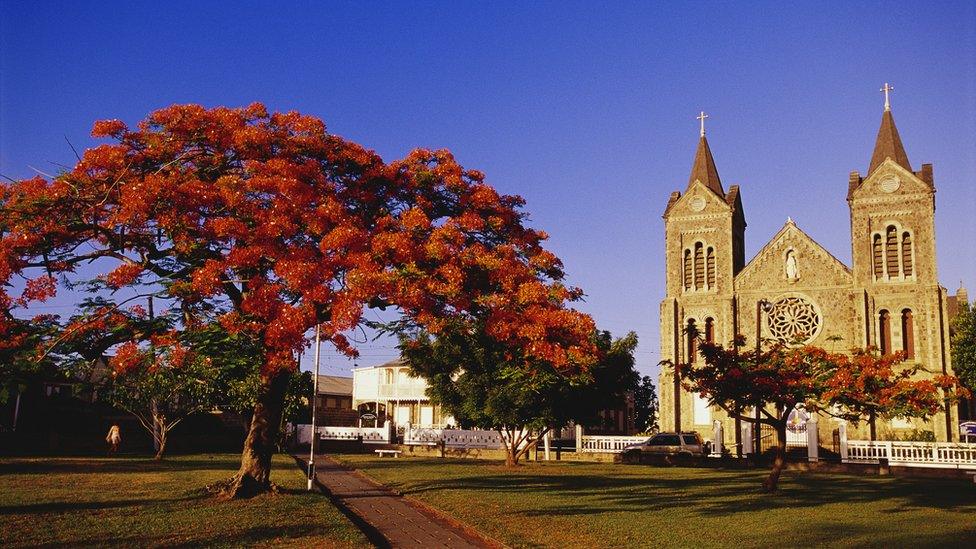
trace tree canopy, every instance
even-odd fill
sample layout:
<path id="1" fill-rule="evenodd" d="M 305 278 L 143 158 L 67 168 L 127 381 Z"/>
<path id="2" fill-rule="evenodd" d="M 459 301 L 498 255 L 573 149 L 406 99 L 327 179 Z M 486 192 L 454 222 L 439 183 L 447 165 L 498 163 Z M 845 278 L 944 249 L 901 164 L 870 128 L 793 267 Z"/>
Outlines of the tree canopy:
<path id="1" fill-rule="evenodd" d="M 464 169 L 447 150 L 416 149 L 403 159 L 387 164 L 374 152 L 326 131 L 323 121 L 294 112 L 270 113 L 258 103 L 245 108 L 207 108 L 197 105 L 176 105 L 153 112 L 133 129 L 117 119 L 96 122 L 91 135 L 109 141 L 85 151 L 74 167 L 51 179 L 39 177 L 2 185 L 0 197 L 0 352 L 17 344 L 18 319 L 30 315 L 30 304 L 52 298 L 61 288 L 88 285 L 108 296 L 104 305 L 68 321 L 39 353 L 45 356 L 69 340 L 109 331 L 132 334 L 116 347 L 113 365 L 121 371 L 138 364 L 150 338 L 178 355 L 188 352 L 175 332 L 214 322 L 261 348 L 253 419 L 232 493 L 250 493 L 269 489 L 270 460 L 288 382 L 312 327 L 321 325 L 323 338 L 341 352 L 354 356 L 358 353 L 347 335 L 362 324 L 366 307 L 390 307 L 434 334 L 453 318 L 484 318 L 486 333 L 501 344 L 521 349 L 527 356 L 558 369 L 585 369 L 595 354 L 592 319 L 567 306 L 583 293 L 562 283 L 562 262 L 542 246 L 546 233 L 525 226 L 524 200 L 495 192 L 480 171 Z M 115 325 L 143 314 L 138 304 L 149 295 L 180 321 L 164 331 L 139 332 Z"/>
<path id="2" fill-rule="evenodd" d="M 459 324 L 443 330 L 435 337 L 424 331 L 403 337 L 400 347 L 404 359 L 414 374 L 426 378 L 428 385 L 428 395 L 432 401 L 441 405 L 465 428 L 491 429 L 499 432 L 506 447 L 508 465 L 515 465 L 548 430 L 568 423 L 589 424 L 596 420 L 600 411 L 622 401 L 623 394 L 637 386 L 638 375 L 634 369 L 634 353 L 638 337 L 633 333 L 614 341 L 608 331 L 594 332 L 591 338 L 601 357 L 587 370 L 562 370 L 553 364 L 498 343 L 486 333 L 481 324 Z"/>
<path id="3" fill-rule="evenodd" d="M 951 357 L 953 370 L 965 387 L 971 391 L 976 390 L 976 307 L 968 303 L 960 303 L 960 309 L 957 315 L 953 318 L 951 328 Z"/>
<path id="4" fill-rule="evenodd" d="M 655 385 L 653 379 L 649 376 L 643 376 L 638 387 L 634 390 L 635 412 L 635 420 L 636 428 L 641 432 L 646 432 L 657 431 L 658 427 L 658 412 L 659 404 Z"/>

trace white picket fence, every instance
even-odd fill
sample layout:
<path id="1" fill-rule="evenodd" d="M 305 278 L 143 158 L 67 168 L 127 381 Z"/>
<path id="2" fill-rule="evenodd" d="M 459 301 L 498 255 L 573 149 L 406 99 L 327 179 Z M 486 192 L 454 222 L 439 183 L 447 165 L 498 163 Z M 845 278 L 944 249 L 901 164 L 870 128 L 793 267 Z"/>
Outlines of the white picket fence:
<path id="1" fill-rule="evenodd" d="M 323 440 L 358 440 L 361 436 L 364 443 L 388 443 L 391 441 L 390 432 L 391 430 L 389 426 L 377 427 L 347 427 L 325 426 L 316 426 L 316 430 Z M 311 439 L 311 424 L 300 424 L 296 426 L 298 444 L 308 444 Z"/>
<path id="2" fill-rule="evenodd" d="M 407 427 L 404 431 L 404 444 L 411 445 L 435 445 L 442 441 L 447 448 L 465 448 L 496 449 L 502 447 L 502 439 L 497 431 L 480 430 L 444 429 L 429 428 Z"/>
<path id="3" fill-rule="evenodd" d="M 913 467 L 955 468 L 964 469 L 976 469 L 976 443 L 922 442 L 896 441 L 878 441 L 846 440 L 846 448 L 842 443 L 842 461 L 854 463 L 878 463 L 885 458 L 890 465 Z"/>
<path id="4" fill-rule="evenodd" d="M 648 440 L 649 436 L 589 436 L 583 435 L 581 439 L 579 447 L 582 452 L 595 453 L 621 453 L 627 445 L 642 443 Z"/>

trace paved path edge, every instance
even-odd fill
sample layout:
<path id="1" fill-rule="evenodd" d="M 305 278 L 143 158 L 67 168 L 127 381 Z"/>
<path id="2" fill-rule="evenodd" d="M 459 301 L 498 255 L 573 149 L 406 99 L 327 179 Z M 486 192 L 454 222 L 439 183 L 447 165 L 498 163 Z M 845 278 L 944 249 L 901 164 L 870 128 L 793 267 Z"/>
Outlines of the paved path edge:
<path id="1" fill-rule="evenodd" d="M 335 496 L 318 480 L 317 473 L 313 480 L 313 484 L 319 492 L 328 498 L 332 504 L 356 526 L 365 536 L 370 543 L 379 548 L 388 549 L 392 548 L 390 542 L 370 523 L 349 507 L 345 503 L 342 499 Z M 307 458 L 292 454 L 298 468 L 307 475 L 307 470 L 308 462 Z"/>
<path id="2" fill-rule="evenodd" d="M 506 545 L 448 514 L 433 507 L 428 504 L 381 483 L 357 469 L 348 466 L 328 456 L 319 454 L 315 460 L 323 459 L 331 461 L 336 466 L 345 470 L 373 486 L 379 491 L 387 492 L 391 497 L 397 497 L 432 520 L 452 529 L 462 538 L 466 538 L 470 541 L 489 547 L 500 549 L 508 549 Z M 318 473 L 313 483 L 318 490 L 329 498 L 331 502 L 359 528 L 375 546 L 385 548 L 391 548 L 393 544 L 367 519 L 346 505 L 342 498 L 333 494 L 329 489 L 318 480 Z M 293 454 L 296 464 L 301 471 L 306 471 L 308 462 L 306 457 Z"/>
<path id="3" fill-rule="evenodd" d="M 349 467 L 339 462 L 339 465 L 348 469 L 355 475 L 376 486 L 389 491 L 402 499 L 419 511 L 427 515 L 433 520 L 460 531 L 463 536 L 497 549 L 508 549 L 508 546 L 448 514 L 418 499 L 391 488 L 379 482 L 360 470 Z"/>

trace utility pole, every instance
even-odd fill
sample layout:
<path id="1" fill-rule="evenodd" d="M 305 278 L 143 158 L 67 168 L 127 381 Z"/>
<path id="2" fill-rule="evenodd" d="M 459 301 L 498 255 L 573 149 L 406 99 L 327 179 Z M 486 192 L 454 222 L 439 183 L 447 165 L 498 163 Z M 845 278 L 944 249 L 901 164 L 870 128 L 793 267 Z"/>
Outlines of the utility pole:
<path id="1" fill-rule="evenodd" d="M 308 491 L 312 491 L 314 482 L 315 474 L 314 458 L 315 454 L 315 444 L 317 439 L 316 426 L 316 404 L 318 393 L 319 367 L 320 361 L 320 325 L 317 324 L 315 331 L 315 359 L 314 357 L 315 368 L 313 382 L 313 390 L 311 410 L 311 428 L 310 451 L 308 466 L 308 476 L 307 487 Z"/>

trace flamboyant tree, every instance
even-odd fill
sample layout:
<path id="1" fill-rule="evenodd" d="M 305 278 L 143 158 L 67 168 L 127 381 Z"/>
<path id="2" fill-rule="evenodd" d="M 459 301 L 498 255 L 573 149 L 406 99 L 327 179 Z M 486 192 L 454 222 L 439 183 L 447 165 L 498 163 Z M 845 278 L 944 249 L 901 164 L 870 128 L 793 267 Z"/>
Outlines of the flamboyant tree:
<path id="1" fill-rule="evenodd" d="M 939 398 L 940 390 L 947 390 L 952 396 L 960 393 L 963 389 L 957 386 L 956 378 L 937 376 L 931 379 L 919 378 L 918 373 L 924 370 L 921 365 L 906 363 L 907 356 L 901 352 L 881 356 L 874 348 L 852 350 L 849 355 L 838 355 L 833 358 L 837 364 L 835 373 L 827 382 L 823 399 L 859 418 L 865 419 L 869 426 L 870 440 L 877 440 L 877 418 L 882 417 L 890 418 L 901 417 L 924 417 L 939 410 L 943 403 Z"/>
<path id="2" fill-rule="evenodd" d="M 354 356 L 357 351 L 345 334 L 362 324 L 365 307 L 390 307 L 435 334 L 451 319 L 477 315 L 492 338 L 558 368 L 585 367 L 594 353 L 591 318 L 566 306 L 582 293 L 559 283 L 563 276 L 560 260 L 541 246 L 546 233 L 526 227 L 522 198 L 498 194 L 478 171 L 463 169 L 448 151 L 415 150 L 402 160 L 386 164 L 373 152 L 328 132 L 321 120 L 293 112 L 269 114 L 261 104 L 239 109 L 178 105 L 154 112 L 132 129 L 115 119 L 95 123 L 92 135 L 110 141 L 86 151 L 71 170 L 49 180 L 39 177 L 4 185 L 0 195 L 0 312 L 0 334 L 12 329 L 19 310 L 55 295 L 60 287 L 96 279 L 113 291 L 111 305 L 63 325 L 62 335 L 47 342 L 52 348 L 76 333 L 100 329 L 103 319 L 152 295 L 159 310 L 177 311 L 181 318 L 171 332 L 213 322 L 262 349 L 254 408 L 238 474 L 228 482 L 227 493 L 237 496 L 268 490 L 271 459 L 281 418 L 285 392 L 310 328 L 321 324 L 323 337 L 339 351 Z M 150 342 L 135 336 L 116 351 L 116 366 L 123 369 Z"/>
<path id="3" fill-rule="evenodd" d="M 775 492 L 785 462 L 787 425 L 791 412 L 800 404 L 812 413 L 819 412 L 855 422 L 870 414 L 925 418 L 943 409 L 943 396 L 952 396 L 957 386 L 955 378 L 942 375 L 929 379 L 914 379 L 915 366 L 903 368 L 908 374 L 896 370 L 897 356 L 878 356 L 870 350 L 855 350 L 849 355 L 829 352 L 816 346 L 792 346 L 776 343 L 766 349 L 744 349 L 741 338 L 730 349 L 704 341 L 698 345 L 704 361 L 696 365 L 677 365 L 677 372 L 687 390 L 701 394 L 712 405 L 719 406 L 732 417 L 747 422 L 772 426 L 777 436 L 773 466 L 763 485 L 763 491 Z"/>
<path id="4" fill-rule="evenodd" d="M 105 396 L 111 403 L 135 416 L 153 440 L 156 460 L 162 459 L 167 447 L 170 431 L 188 417 L 199 412 L 214 409 L 218 403 L 218 392 L 213 380 L 218 377 L 215 366 L 206 357 L 190 356 L 177 345 L 160 352 L 140 350 L 135 351 L 136 356 L 130 355 L 131 344 L 112 359 L 126 360 L 125 370 L 115 369 L 106 387 Z"/>

